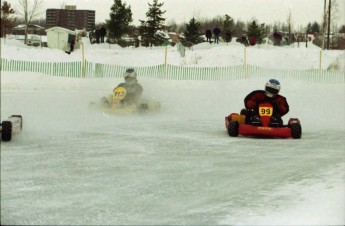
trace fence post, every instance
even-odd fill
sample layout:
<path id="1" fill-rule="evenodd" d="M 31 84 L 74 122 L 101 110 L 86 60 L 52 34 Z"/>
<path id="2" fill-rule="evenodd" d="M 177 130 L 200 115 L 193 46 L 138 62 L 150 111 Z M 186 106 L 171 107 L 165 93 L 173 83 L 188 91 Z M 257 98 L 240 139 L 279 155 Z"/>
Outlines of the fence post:
<path id="1" fill-rule="evenodd" d="M 319 64 L 319 68 L 321 71 L 322 67 L 322 48 L 320 51 Z"/>
<path id="2" fill-rule="evenodd" d="M 247 57 L 246 54 L 247 56 L 246 51 L 246 47 L 244 47 L 244 63 L 243 68 L 244 78 L 247 78 L 247 66 L 246 57 Z"/>
<path id="3" fill-rule="evenodd" d="M 82 78 L 85 78 L 85 62 L 84 58 L 85 60 L 84 55 L 84 47 L 83 42 L 81 42 L 82 52 L 82 60 L 81 64 L 82 70 Z"/>
<path id="4" fill-rule="evenodd" d="M 167 44 L 165 47 L 165 53 L 164 68 L 164 79 L 168 78 L 167 77 Z"/>

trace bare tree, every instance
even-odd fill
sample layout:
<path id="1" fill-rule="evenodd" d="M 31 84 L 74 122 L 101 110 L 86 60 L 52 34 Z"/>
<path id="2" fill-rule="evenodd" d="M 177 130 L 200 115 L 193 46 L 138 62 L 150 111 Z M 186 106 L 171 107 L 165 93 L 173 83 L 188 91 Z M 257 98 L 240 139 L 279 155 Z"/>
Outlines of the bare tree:
<path id="1" fill-rule="evenodd" d="M 30 24 L 32 20 L 36 18 L 40 15 L 42 14 L 42 6 L 43 0 L 18 0 L 18 5 L 19 3 L 18 10 L 17 10 L 20 15 L 24 17 L 25 29 L 25 38 L 24 43 L 27 44 L 28 30 Z"/>
<path id="2" fill-rule="evenodd" d="M 287 25 L 288 37 L 288 41 L 290 45 L 291 41 L 293 41 L 292 38 L 292 24 L 293 26 L 292 16 L 291 9 L 289 9 L 289 13 L 287 19 Z"/>

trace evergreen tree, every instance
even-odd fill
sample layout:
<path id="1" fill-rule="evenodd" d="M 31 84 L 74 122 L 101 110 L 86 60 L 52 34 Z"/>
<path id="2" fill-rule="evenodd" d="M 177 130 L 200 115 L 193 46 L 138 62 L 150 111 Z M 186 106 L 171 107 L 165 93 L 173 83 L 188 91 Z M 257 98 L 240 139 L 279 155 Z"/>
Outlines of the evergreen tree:
<path id="1" fill-rule="evenodd" d="M 267 37 L 268 32 L 269 33 L 268 31 L 270 30 L 266 29 L 265 23 L 261 23 L 263 24 L 260 24 L 259 30 L 259 34 L 260 34 L 257 40 L 258 45 L 259 44 L 263 43 L 264 37 Z"/>
<path id="2" fill-rule="evenodd" d="M 147 46 L 145 47 L 149 46 L 149 40 L 148 29 L 147 22 L 142 20 L 140 20 L 141 25 L 139 27 L 139 34 L 141 37 L 141 42 L 142 46 Z"/>
<path id="3" fill-rule="evenodd" d="M 106 20 L 106 24 L 108 31 L 109 35 L 111 38 L 120 39 L 122 35 L 126 33 L 128 29 L 130 22 L 132 22 L 132 13 L 130 4 L 127 8 L 126 2 L 122 3 L 122 1 L 120 0 L 114 0 L 114 4 L 112 5 L 110 15 L 110 19 Z"/>
<path id="4" fill-rule="evenodd" d="M 4 1 L 1 7 L 1 25 L 0 36 L 3 37 L 7 35 L 5 34 L 9 32 L 8 31 L 14 27 L 14 18 L 11 16 L 15 14 L 15 11 L 11 8 L 11 4 L 6 1 Z"/>
<path id="5" fill-rule="evenodd" d="M 232 18 L 228 15 L 225 15 L 225 19 L 223 23 L 223 30 L 222 34 L 223 38 L 226 42 L 231 42 L 234 25 L 234 22 Z M 230 33 L 230 37 L 229 35 Z"/>
<path id="6" fill-rule="evenodd" d="M 262 43 L 263 37 L 265 33 L 265 24 L 261 24 L 260 27 L 256 24 L 255 19 L 248 27 L 248 37 L 251 38 L 251 37 L 255 38 L 256 43 Z"/>
<path id="7" fill-rule="evenodd" d="M 193 44 L 197 44 L 202 42 L 204 41 L 202 37 L 201 38 L 200 27 L 200 23 L 196 21 L 194 17 L 190 20 L 189 24 L 186 24 L 186 29 L 184 33 L 184 37 L 186 37 L 182 40 L 182 44 L 188 47 L 192 46 Z"/>
<path id="8" fill-rule="evenodd" d="M 320 32 L 320 28 L 319 24 L 315 21 L 311 26 L 311 31 L 314 33 L 319 33 Z"/>
<path id="9" fill-rule="evenodd" d="M 307 33 L 311 33 L 312 32 L 311 27 L 311 23 L 309 22 L 307 26 Z"/>
<path id="10" fill-rule="evenodd" d="M 163 43 L 161 42 L 163 41 L 159 37 L 155 35 L 157 31 L 162 30 L 166 30 L 166 26 L 164 25 L 166 18 L 163 17 L 163 14 L 167 11 L 162 11 L 161 8 L 164 4 L 165 3 L 158 3 L 158 0 L 153 0 L 152 4 L 148 3 L 149 7 L 149 9 L 147 13 L 146 12 L 147 20 L 148 21 L 140 20 L 141 24 L 139 28 L 140 34 L 142 38 L 142 42 L 144 39 L 145 41 L 143 44 L 144 46 L 146 41 L 148 46 L 149 45 L 155 45 Z"/>

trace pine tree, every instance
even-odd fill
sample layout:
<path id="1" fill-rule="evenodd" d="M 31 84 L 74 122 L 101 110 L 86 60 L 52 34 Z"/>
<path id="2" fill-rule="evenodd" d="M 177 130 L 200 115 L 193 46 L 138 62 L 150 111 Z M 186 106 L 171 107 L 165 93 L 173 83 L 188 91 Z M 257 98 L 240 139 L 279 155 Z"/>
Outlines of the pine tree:
<path id="1" fill-rule="evenodd" d="M 201 37 L 200 28 L 200 23 L 196 21 L 194 17 L 190 20 L 189 24 L 186 24 L 186 29 L 184 33 L 184 37 L 186 37 L 182 40 L 182 44 L 188 47 L 192 46 L 193 44 L 197 44 L 203 42 L 203 38 Z"/>
<path id="2" fill-rule="evenodd" d="M 259 36 L 257 41 L 259 45 L 260 44 L 263 43 L 264 39 L 265 36 L 266 38 L 269 32 L 269 29 L 267 29 L 265 23 L 262 23 L 260 26 L 259 31 L 260 29 L 260 36 Z"/>
<path id="3" fill-rule="evenodd" d="M 158 3 L 158 0 L 153 0 L 152 4 L 148 3 L 149 7 L 149 9 L 147 13 L 146 12 L 147 20 L 148 21 L 140 20 L 141 24 L 139 28 L 140 34 L 142 36 L 142 40 L 145 40 L 147 43 L 147 45 L 154 45 L 161 44 L 162 40 L 158 37 L 155 35 L 157 31 L 162 30 L 166 30 L 166 26 L 164 25 L 166 18 L 163 17 L 163 14 L 167 11 L 162 11 L 161 8 L 164 4 L 165 3 Z"/>
<path id="4" fill-rule="evenodd" d="M 6 1 L 4 1 L 1 7 L 1 31 L 0 35 L 1 37 L 5 37 L 8 32 L 14 25 L 14 18 L 11 16 L 15 14 L 15 11 L 11 8 L 11 4 Z"/>
<path id="5" fill-rule="evenodd" d="M 225 15 L 225 19 L 223 23 L 223 30 L 222 34 L 223 38 L 226 42 L 231 42 L 234 25 L 234 22 L 232 18 L 228 15 Z"/>
<path id="6" fill-rule="evenodd" d="M 127 4 L 124 2 L 123 4 L 121 0 L 114 0 L 114 4 L 112 5 L 110 15 L 110 19 L 106 21 L 106 25 L 109 32 L 109 36 L 116 39 L 120 39 L 122 35 L 126 33 L 128 29 L 130 22 L 132 22 L 132 13 L 130 4 L 127 8 Z"/>
<path id="7" fill-rule="evenodd" d="M 260 27 L 256 24 L 256 21 L 253 21 L 248 27 L 248 36 L 249 38 L 253 37 L 256 41 L 256 43 L 262 43 L 264 32 L 264 24 L 261 24 Z"/>
<path id="8" fill-rule="evenodd" d="M 312 25 L 311 27 L 311 31 L 314 33 L 319 33 L 320 32 L 320 28 L 319 24 L 315 21 Z"/>
<path id="9" fill-rule="evenodd" d="M 141 45 L 143 46 L 147 46 L 145 47 L 149 46 L 150 42 L 149 44 L 149 40 L 148 29 L 147 22 L 143 20 L 140 20 L 141 25 L 139 27 L 139 33 L 141 37 Z"/>

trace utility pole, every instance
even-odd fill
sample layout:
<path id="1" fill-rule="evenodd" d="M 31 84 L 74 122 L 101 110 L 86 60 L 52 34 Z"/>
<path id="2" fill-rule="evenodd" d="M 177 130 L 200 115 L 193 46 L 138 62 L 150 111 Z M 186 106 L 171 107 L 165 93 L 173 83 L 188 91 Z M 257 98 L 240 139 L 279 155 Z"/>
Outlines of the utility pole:
<path id="1" fill-rule="evenodd" d="M 329 0 L 329 7 L 328 12 L 329 10 L 328 15 L 328 27 L 327 42 L 327 48 L 329 51 L 330 37 L 330 29 L 331 13 L 331 0 Z"/>

